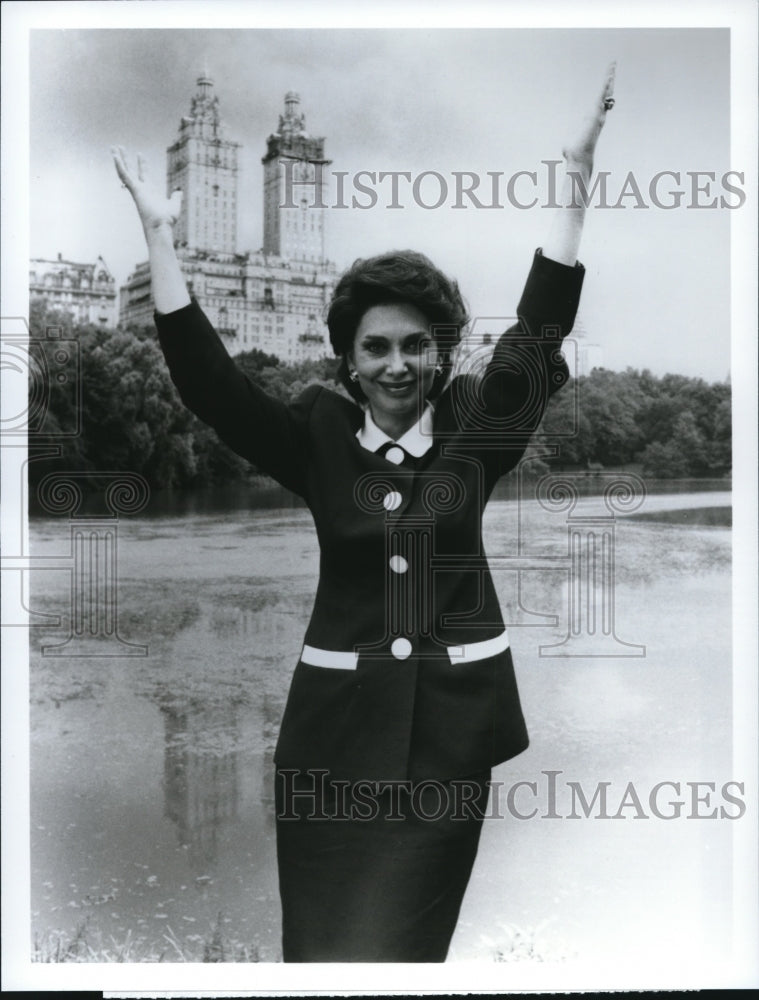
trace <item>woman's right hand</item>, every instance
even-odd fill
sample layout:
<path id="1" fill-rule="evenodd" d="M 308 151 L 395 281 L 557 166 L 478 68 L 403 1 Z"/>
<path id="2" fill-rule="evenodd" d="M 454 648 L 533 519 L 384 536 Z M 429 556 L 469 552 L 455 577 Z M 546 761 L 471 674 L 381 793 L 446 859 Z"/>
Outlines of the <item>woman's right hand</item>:
<path id="1" fill-rule="evenodd" d="M 132 195 L 146 235 L 165 226 L 171 227 L 176 222 L 181 208 L 182 190 L 175 190 L 169 199 L 148 180 L 145 160 L 141 154 L 137 153 L 137 167 L 136 174 L 130 170 L 124 148 L 120 146 L 111 148 L 115 167 L 122 184 Z"/>

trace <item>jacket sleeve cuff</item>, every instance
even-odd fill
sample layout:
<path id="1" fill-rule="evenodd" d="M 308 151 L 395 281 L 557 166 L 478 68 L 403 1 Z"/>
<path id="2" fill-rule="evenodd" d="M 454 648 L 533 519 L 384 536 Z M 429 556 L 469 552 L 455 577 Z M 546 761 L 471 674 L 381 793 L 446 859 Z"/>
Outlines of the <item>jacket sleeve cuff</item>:
<path id="1" fill-rule="evenodd" d="M 585 273 L 585 267 L 579 262 L 572 266 L 565 265 L 544 256 L 540 247 L 535 252 L 531 269 L 516 313 L 531 335 L 539 336 L 543 325 L 559 327 L 563 338 L 570 332 L 575 320 Z"/>
<path id="2" fill-rule="evenodd" d="M 155 310 L 153 315 L 155 324 L 160 334 L 169 336 L 186 328 L 188 323 L 196 321 L 202 313 L 201 308 L 193 295 L 188 305 L 168 313 L 161 313 Z"/>

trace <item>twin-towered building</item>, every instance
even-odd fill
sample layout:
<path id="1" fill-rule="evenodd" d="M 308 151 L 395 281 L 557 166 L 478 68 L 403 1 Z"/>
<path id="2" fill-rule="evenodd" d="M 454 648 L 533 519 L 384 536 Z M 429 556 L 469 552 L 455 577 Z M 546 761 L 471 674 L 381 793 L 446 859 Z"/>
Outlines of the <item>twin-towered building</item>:
<path id="1" fill-rule="evenodd" d="M 263 247 L 258 251 L 238 252 L 239 142 L 226 137 L 212 80 L 204 73 L 198 79 L 189 114 L 181 119 L 176 140 L 167 148 L 167 194 L 179 189 L 183 192 L 181 212 L 173 230 L 177 254 L 189 288 L 225 340 L 231 354 L 257 348 L 291 363 L 331 354 L 323 316 L 338 277 L 335 265 L 327 259 L 325 246 L 327 201 L 324 140 L 308 134 L 297 93 L 288 92 L 276 132 L 268 137 L 263 163 Z M 60 259 L 31 261 L 31 294 L 46 298 L 54 307 L 66 309 L 79 321 L 115 326 L 116 285 L 101 257 L 95 264 L 78 264 Z M 120 290 L 119 323 L 153 325 L 153 309 L 148 262 L 138 265 Z M 583 375 L 604 363 L 600 347 L 586 339 L 578 321 L 576 374 Z"/>
<path id="2" fill-rule="evenodd" d="M 326 210 L 313 206 L 327 203 L 319 195 L 324 183 L 324 139 L 308 135 L 297 93 L 288 93 L 276 133 L 269 136 L 263 162 L 264 229 L 262 250 L 238 252 L 239 143 L 226 137 L 211 79 L 204 73 L 198 80 L 189 115 L 181 119 L 177 140 L 167 149 L 167 194 L 181 188 L 183 195 L 181 211 L 174 228 L 176 252 L 191 292 L 222 335 L 233 355 L 255 347 L 289 362 L 331 354 L 323 316 L 337 278 L 336 266 L 327 260 L 325 250 Z M 120 291 L 120 323 L 152 324 L 153 310 L 148 263 L 139 264 Z"/>

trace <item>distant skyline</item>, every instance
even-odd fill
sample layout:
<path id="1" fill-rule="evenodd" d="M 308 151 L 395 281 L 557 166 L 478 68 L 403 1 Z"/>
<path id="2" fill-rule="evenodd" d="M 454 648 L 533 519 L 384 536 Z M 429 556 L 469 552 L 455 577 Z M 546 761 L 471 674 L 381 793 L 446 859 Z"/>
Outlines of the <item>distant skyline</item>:
<path id="1" fill-rule="evenodd" d="M 588 339 L 601 345 L 607 368 L 633 367 L 724 380 L 730 363 L 730 208 L 687 208 L 694 201 L 739 200 L 722 186 L 719 178 L 742 165 L 730 162 L 729 36 L 726 29 L 553 29 L 343 30 L 113 29 L 33 30 L 30 47 L 30 255 L 93 261 L 101 253 L 120 286 L 146 252 L 136 213 L 113 172 L 108 149 L 114 142 L 144 153 L 159 182 L 165 183 L 166 147 L 174 140 L 181 116 L 187 114 L 198 76 L 206 67 L 214 81 L 228 137 L 242 142 L 238 250 L 258 250 L 262 241 L 262 156 L 289 89 L 299 92 L 308 132 L 325 137 L 331 172 L 344 172 L 348 204 L 357 172 L 440 173 L 451 190 L 436 210 L 413 205 L 409 184 L 400 179 L 402 209 L 392 209 L 389 182 L 373 184 L 379 194 L 374 208 L 329 209 L 326 253 L 342 268 L 358 257 L 401 245 L 421 249 L 459 281 L 473 317 L 513 316 L 532 253 L 549 232 L 552 210 L 546 207 L 547 161 L 560 158 L 562 141 L 593 102 L 608 61 L 618 59 L 617 102 L 599 142 L 595 170 L 608 172 L 608 204 L 616 203 L 632 170 L 648 207 L 637 208 L 629 189 L 620 209 L 593 207 L 588 211 L 580 258 L 587 270 L 580 315 Z M 515 181 L 514 198 L 539 201 L 529 210 L 513 206 L 502 188 L 500 208 L 454 208 L 455 172 L 477 173 L 483 203 L 493 174 L 502 174 L 502 186 L 519 171 L 535 171 L 537 182 L 524 175 Z M 670 210 L 651 204 L 648 183 L 661 171 L 679 172 L 682 204 Z M 714 172 L 716 180 L 694 196 L 688 171 Z M 418 189 L 430 205 L 441 183 L 433 175 Z M 663 202 L 678 184 L 666 176 L 660 184 Z"/>

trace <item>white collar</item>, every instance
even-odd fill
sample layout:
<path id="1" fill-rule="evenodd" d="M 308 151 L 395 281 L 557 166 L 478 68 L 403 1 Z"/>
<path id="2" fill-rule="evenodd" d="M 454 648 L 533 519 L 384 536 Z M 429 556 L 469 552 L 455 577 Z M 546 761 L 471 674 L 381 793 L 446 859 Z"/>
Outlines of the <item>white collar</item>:
<path id="1" fill-rule="evenodd" d="M 394 443 L 401 447 L 412 456 L 418 458 L 425 454 L 433 444 L 433 404 L 427 403 L 421 418 Z M 367 405 L 364 410 L 364 423 L 356 435 L 361 446 L 370 451 L 374 452 L 387 442 L 393 442 L 392 438 L 378 427 L 374 421 Z"/>

